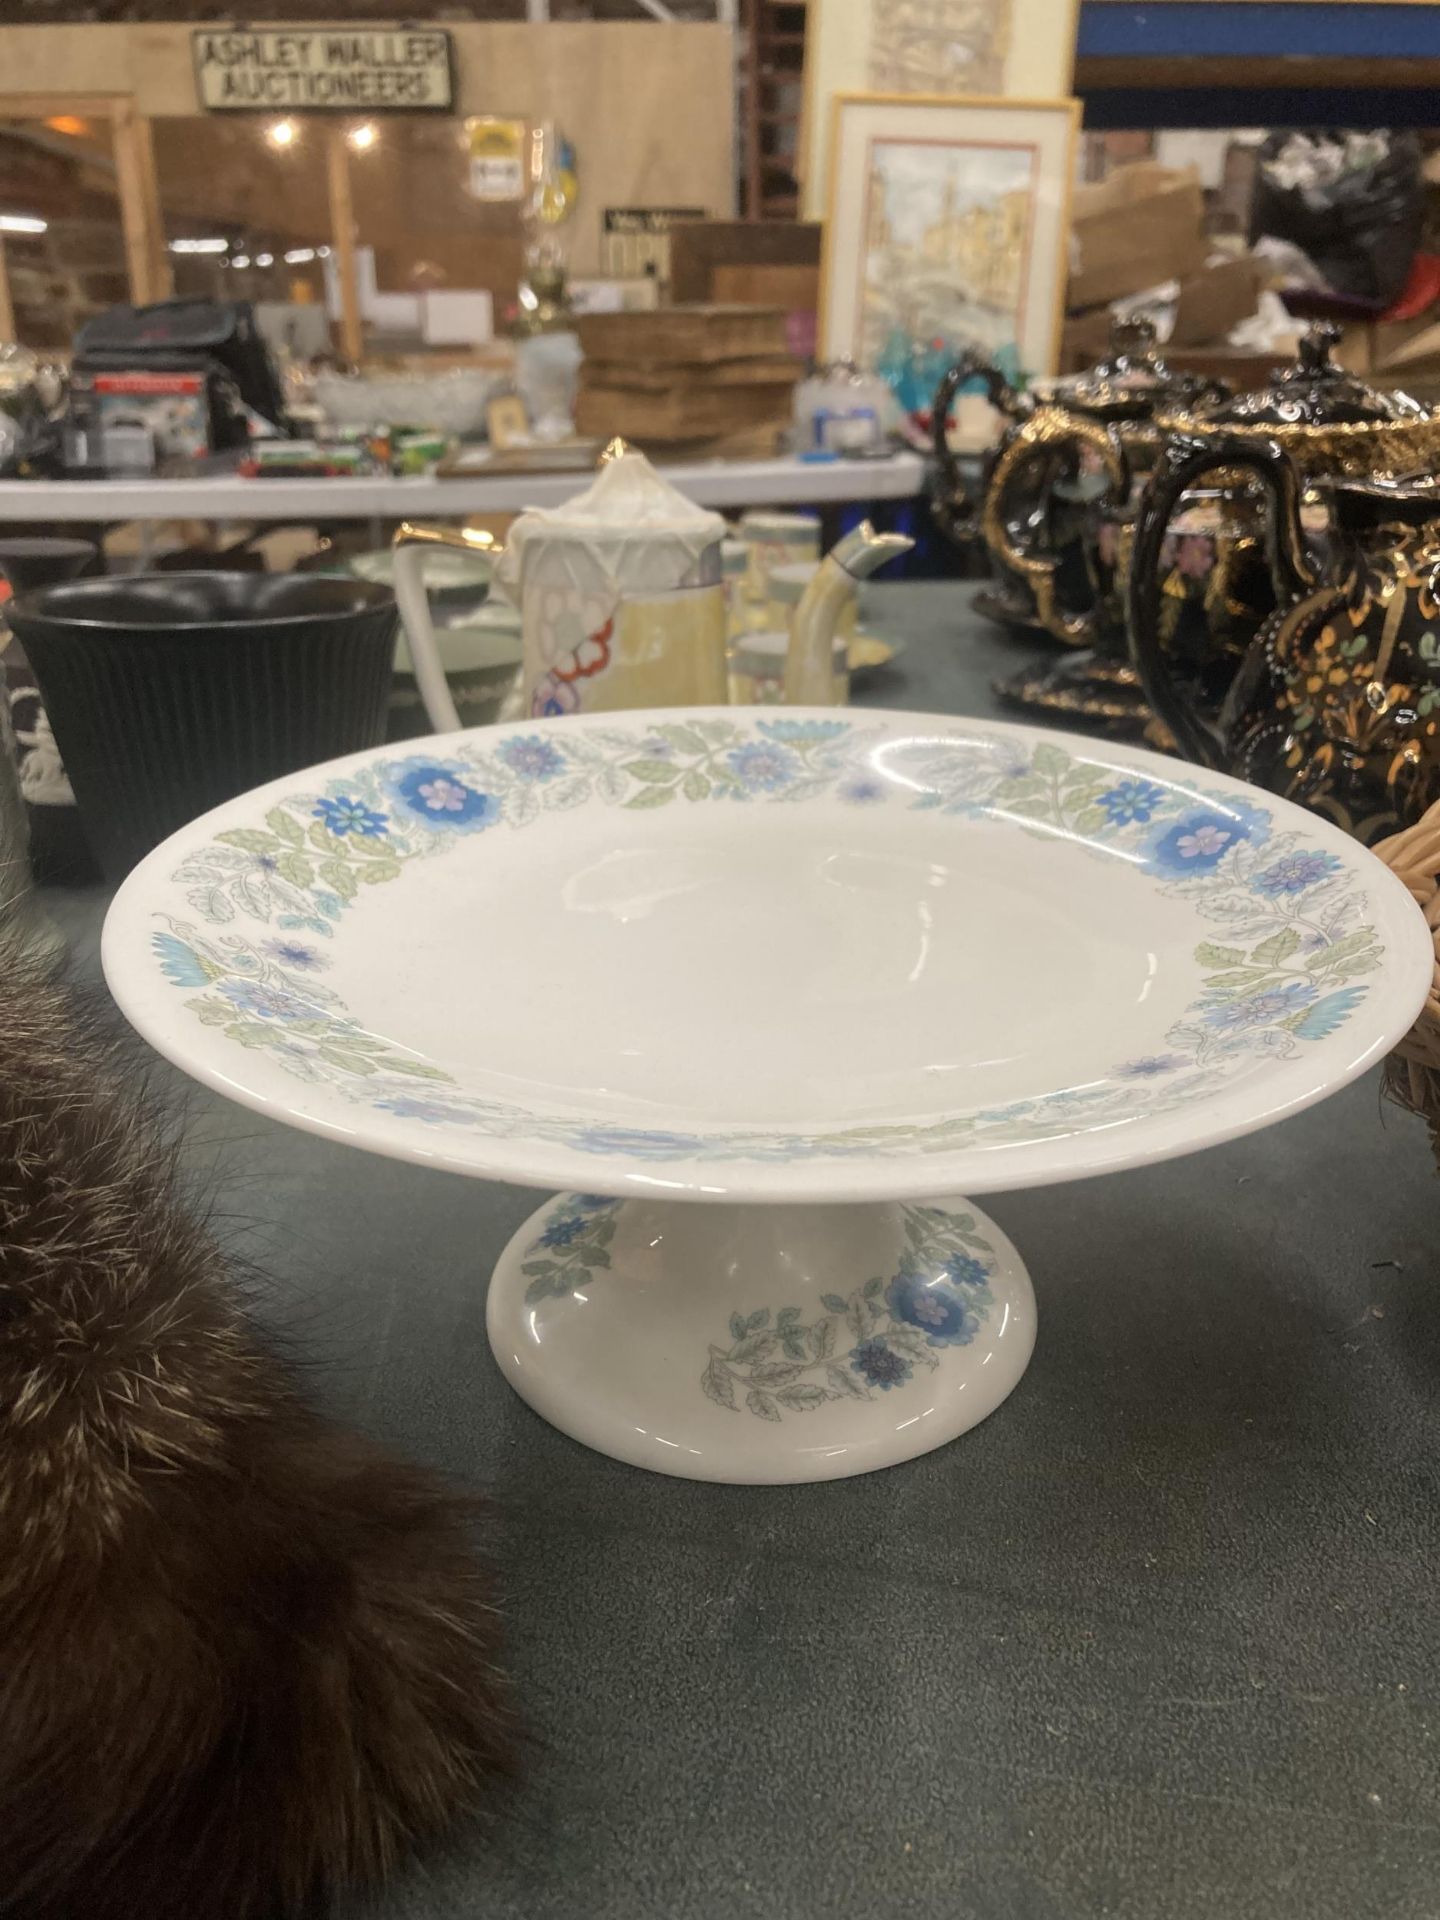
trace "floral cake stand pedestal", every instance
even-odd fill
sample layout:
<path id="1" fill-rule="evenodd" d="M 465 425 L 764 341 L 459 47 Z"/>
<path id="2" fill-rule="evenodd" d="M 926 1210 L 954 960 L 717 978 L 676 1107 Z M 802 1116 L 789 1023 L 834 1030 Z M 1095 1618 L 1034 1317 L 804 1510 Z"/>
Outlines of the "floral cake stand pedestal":
<path id="1" fill-rule="evenodd" d="M 484 1177 L 560 1189 L 511 1240 L 491 1278 L 486 1321 L 495 1358 L 515 1389 L 558 1428 L 615 1457 L 672 1474 L 736 1482 L 813 1481 L 890 1465 L 941 1444 L 987 1416 L 1019 1381 L 1036 1337 L 1032 1286 L 1010 1240 L 962 1194 L 1014 1189 L 1141 1165 L 1269 1125 L 1341 1086 L 1387 1052 L 1425 1000 L 1434 958 L 1425 921 L 1395 877 L 1345 836 L 1280 800 L 1140 751 L 938 716 L 759 709 L 604 715 L 486 729 L 362 754 L 273 783 L 196 821 L 146 859 L 117 895 L 103 935 L 106 978 L 129 1018 L 161 1052 L 211 1087 L 275 1118 L 370 1150 Z"/>

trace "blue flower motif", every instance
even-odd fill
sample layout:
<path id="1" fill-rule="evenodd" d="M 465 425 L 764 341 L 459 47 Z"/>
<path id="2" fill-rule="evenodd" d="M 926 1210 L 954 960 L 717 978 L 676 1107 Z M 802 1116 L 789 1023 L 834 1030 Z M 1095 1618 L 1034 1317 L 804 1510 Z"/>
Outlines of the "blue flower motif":
<path id="1" fill-rule="evenodd" d="M 528 783 L 542 783 L 550 780 L 565 770 L 566 757 L 554 743 L 537 735 L 529 735 L 508 740 L 498 749 L 498 756 L 517 777 Z"/>
<path id="2" fill-rule="evenodd" d="M 209 985 L 210 977 L 195 951 L 185 943 L 170 933 L 157 933 L 152 936 L 152 945 L 159 959 L 162 973 L 175 985 L 182 987 L 204 987 Z"/>
<path id="3" fill-rule="evenodd" d="M 1167 790 L 1158 783 L 1143 779 L 1128 779 L 1098 795 L 1097 803 L 1105 812 L 1111 824 L 1146 823 L 1166 797 Z"/>
<path id="4" fill-rule="evenodd" d="M 1315 1003 L 1296 1024 L 1293 1030 L 1299 1038 L 1307 1040 L 1323 1039 L 1340 1028 L 1356 1005 L 1366 997 L 1366 987 L 1352 986 L 1328 994 Z"/>
<path id="5" fill-rule="evenodd" d="M 1237 807 L 1234 811 L 1217 807 L 1193 809 L 1152 839 L 1148 847 L 1148 863 L 1152 869 L 1177 877 L 1191 877 L 1212 872 L 1235 845 L 1252 838 L 1263 838 L 1248 810 Z"/>
<path id="6" fill-rule="evenodd" d="M 656 1159 L 665 1159 L 688 1156 L 704 1151 L 705 1141 L 698 1136 L 654 1130 L 598 1127 L 581 1129 L 570 1143 L 581 1151 L 605 1155 L 617 1154 Z"/>
<path id="7" fill-rule="evenodd" d="M 935 1347 L 971 1343 L 981 1323 L 973 1307 L 941 1279 L 928 1280 L 919 1272 L 897 1274 L 886 1289 L 886 1301 L 894 1318 L 924 1332 L 928 1344 Z M 987 1270 L 969 1255 L 959 1253 L 944 1269 L 945 1280 L 963 1278 L 950 1272 L 952 1264 L 974 1269 L 973 1277 L 966 1270 L 962 1284 L 984 1286 L 988 1278 Z"/>
<path id="8" fill-rule="evenodd" d="M 886 1391 L 909 1380 L 912 1374 L 911 1363 L 888 1346 L 879 1338 L 866 1341 L 851 1350 L 848 1357 L 851 1365 L 871 1386 L 877 1386 Z"/>
<path id="9" fill-rule="evenodd" d="M 386 816 L 357 799 L 346 795 L 318 799 L 313 811 L 314 816 L 322 821 L 330 833 L 340 838 L 352 835 L 369 838 L 384 837 L 388 830 Z M 262 864 L 269 856 L 260 856 Z M 271 858 L 270 865 L 273 871 L 274 862 Z"/>
<path id="10" fill-rule="evenodd" d="M 1251 883 L 1253 890 L 1273 898 L 1301 893 L 1342 869 L 1342 862 L 1333 854 L 1301 851 L 1283 856 L 1255 876 Z"/>
<path id="11" fill-rule="evenodd" d="M 414 1119 L 430 1124 L 467 1122 L 473 1117 L 463 1109 L 450 1107 L 438 1102 L 407 1095 L 399 1095 L 379 1099 L 375 1105 L 400 1117 Z"/>
<path id="12" fill-rule="evenodd" d="M 849 723 L 843 720 L 781 719 L 759 721 L 758 731 L 771 740 L 794 743 L 814 743 L 838 738 L 849 732 Z"/>
<path id="13" fill-rule="evenodd" d="M 316 950 L 296 940 L 272 939 L 263 943 L 263 950 L 281 965 L 307 972 L 319 971 L 329 965 L 328 959 Z"/>
<path id="14" fill-rule="evenodd" d="M 463 832 L 479 831 L 495 824 L 502 817 L 501 799 L 468 784 L 461 776 L 467 770 L 458 762 L 437 762 L 419 756 L 385 766 L 382 777 L 396 802 L 431 827 Z"/>
<path id="15" fill-rule="evenodd" d="M 1316 989 L 1307 982 L 1295 980 L 1252 994 L 1211 1003 L 1203 1007 L 1201 1017 L 1207 1026 L 1219 1032 L 1235 1032 L 1276 1024 L 1308 1005 L 1315 997 Z"/>
<path id="16" fill-rule="evenodd" d="M 287 1022 L 314 1018 L 316 1011 L 314 1004 L 301 996 L 283 988 L 268 986 L 255 981 L 231 978 L 220 983 L 219 990 L 237 1009 L 261 1019 Z"/>
<path id="17" fill-rule="evenodd" d="M 562 1212 L 553 1216 L 539 1236 L 539 1244 L 552 1249 L 562 1249 L 569 1246 L 587 1231 L 587 1223 L 582 1214 Z"/>
<path id="18" fill-rule="evenodd" d="M 842 784 L 838 790 L 838 797 L 845 803 L 855 805 L 867 805 L 883 802 L 887 794 L 886 783 L 874 777 L 858 776 Z"/>
<path id="19" fill-rule="evenodd" d="M 958 1250 L 946 1260 L 943 1267 L 944 1276 L 952 1285 L 976 1288 L 987 1286 L 991 1269 L 974 1254 Z"/>
<path id="20" fill-rule="evenodd" d="M 1142 1057 L 1117 1067 L 1114 1071 L 1115 1078 L 1133 1080 L 1143 1080 L 1157 1077 L 1177 1070 L 1190 1064 L 1184 1056 L 1173 1053 Z"/>
<path id="21" fill-rule="evenodd" d="M 746 743 L 730 751 L 726 757 L 729 765 L 748 793 L 771 792 L 781 790 L 796 778 L 802 765 L 790 749 L 780 744 L 756 741 Z"/>

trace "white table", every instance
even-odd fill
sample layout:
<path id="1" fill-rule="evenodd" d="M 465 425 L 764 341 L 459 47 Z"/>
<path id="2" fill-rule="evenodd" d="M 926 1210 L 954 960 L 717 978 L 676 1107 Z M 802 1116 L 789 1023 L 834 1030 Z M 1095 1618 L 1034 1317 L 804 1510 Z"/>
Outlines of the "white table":
<path id="1" fill-rule="evenodd" d="M 453 479 L 372 477 L 247 479 L 232 475 L 124 480 L 0 481 L 0 522 L 113 522 L 179 519 L 263 522 L 406 518 L 420 520 L 557 505 L 581 490 L 594 476 L 580 473 L 476 475 Z M 915 497 L 922 489 L 926 465 L 918 454 L 903 451 L 883 460 L 809 464 L 793 457 L 665 465 L 664 476 L 697 503 L 708 507 L 807 506 Z"/>

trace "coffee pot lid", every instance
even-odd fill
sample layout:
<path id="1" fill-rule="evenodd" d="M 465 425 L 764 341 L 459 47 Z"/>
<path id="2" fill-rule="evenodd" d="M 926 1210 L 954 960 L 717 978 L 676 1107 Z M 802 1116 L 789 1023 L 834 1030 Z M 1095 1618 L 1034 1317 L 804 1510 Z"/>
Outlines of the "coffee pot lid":
<path id="1" fill-rule="evenodd" d="M 613 442 L 593 483 L 558 508 L 525 511 L 512 525 L 497 572 L 503 585 L 513 590 L 542 555 L 548 555 L 559 575 L 581 585 L 601 576 L 621 586 L 659 590 L 691 582 L 707 548 L 716 549 L 715 576 L 719 578 L 718 551 L 727 526 L 720 516 L 696 505 L 661 476 L 644 455 Z"/>
<path id="2" fill-rule="evenodd" d="M 1316 323 L 1301 337 L 1295 362 L 1281 370 L 1269 385 L 1204 409 L 1196 421 L 1204 426 L 1294 427 L 1389 423 L 1430 418 L 1430 410 L 1404 392 L 1380 390 L 1337 364 L 1332 354 L 1341 331 L 1330 323 Z"/>
<path id="3" fill-rule="evenodd" d="M 1147 417 L 1161 407 L 1180 407 L 1192 403 L 1201 384 L 1193 375 L 1173 371 L 1156 352 L 1156 326 L 1144 315 L 1112 317 L 1108 353 L 1089 370 L 1052 384 L 1051 398 L 1065 407 L 1106 419 Z"/>

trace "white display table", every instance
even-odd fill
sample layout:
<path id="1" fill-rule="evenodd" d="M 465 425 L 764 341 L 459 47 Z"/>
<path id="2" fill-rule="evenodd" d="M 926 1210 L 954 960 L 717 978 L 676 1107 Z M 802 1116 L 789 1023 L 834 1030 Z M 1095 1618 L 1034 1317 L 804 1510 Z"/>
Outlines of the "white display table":
<path id="1" fill-rule="evenodd" d="M 581 473 L 477 475 L 451 479 L 373 477 L 248 479 L 232 475 L 123 480 L 0 481 L 0 523 L 149 521 L 175 519 L 264 522 L 407 518 L 420 520 L 557 505 L 581 490 L 593 476 Z M 700 505 L 717 508 L 824 504 L 915 497 L 922 489 L 925 467 L 920 455 L 904 451 L 886 459 L 809 464 L 792 457 L 666 465 L 664 476 Z"/>

